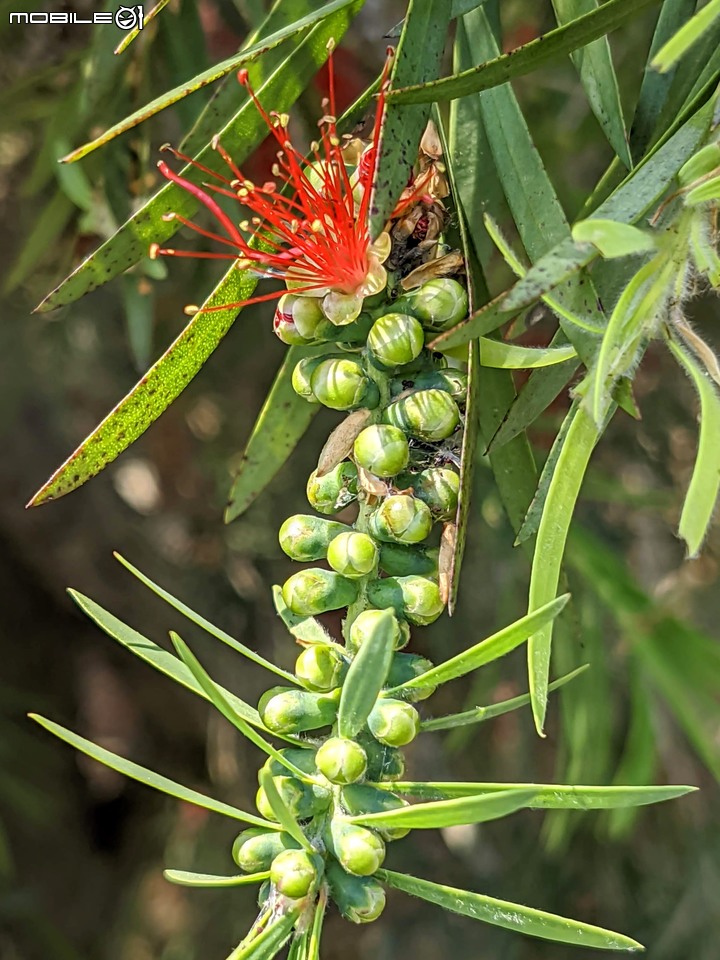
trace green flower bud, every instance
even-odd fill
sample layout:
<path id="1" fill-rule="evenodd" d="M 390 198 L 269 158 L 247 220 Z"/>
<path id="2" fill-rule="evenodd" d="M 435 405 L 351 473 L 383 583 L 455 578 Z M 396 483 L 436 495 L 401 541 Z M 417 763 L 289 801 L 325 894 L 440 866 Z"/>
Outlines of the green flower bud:
<path id="1" fill-rule="evenodd" d="M 350 645 L 357 651 L 375 631 L 379 619 L 384 618 L 384 610 L 365 610 L 358 614 L 350 627 L 349 634 Z M 406 622 L 399 620 L 395 617 L 393 627 L 394 639 L 393 643 L 395 649 L 405 646 L 409 640 L 409 629 Z"/>
<path id="2" fill-rule="evenodd" d="M 425 673 L 434 666 L 427 658 L 414 654 L 395 654 L 393 658 L 386 683 L 387 687 L 394 687 L 413 679 Z M 412 701 L 423 700 L 432 695 L 436 688 L 433 683 L 427 686 L 412 688 L 402 694 L 405 700 Z"/>
<path id="3" fill-rule="evenodd" d="M 424 334 L 422 326 L 418 320 L 406 314 L 396 313 L 389 313 L 376 320 L 368 335 L 367 346 L 374 359 L 384 367 L 392 368 L 408 364 L 420 356 L 424 346 Z"/>
<path id="4" fill-rule="evenodd" d="M 341 685 L 347 666 L 340 653 L 329 645 L 319 643 L 310 646 L 303 650 L 296 660 L 295 669 L 295 675 L 308 687 L 313 691 L 324 692 L 333 690 Z"/>
<path id="5" fill-rule="evenodd" d="M 439 548 L 419 546 L 413 546 L 391 542 L 381 543 L 379 565 L 382 571 L 390 576 L 399 576 L 418 575 L 432 577 L 437 576 Z M 402 478 L 397 478 L 396 485 L 401 488 L 406 486 Z"/>
<path id="6" fill-rule="evenodd" d="M 434 330 L 448 330 L 466 317 L 468 313 L 468 297 L 465 288 L 456 280 L 449 278 L 438 278 L 426 282 L 420 288 L 408 295 L 410 307 L 415 316 L 421 320 L 424 326 Z"/>
<path id="7" fill-rule="evenodd" d="M 331 791 L 317 784 L 305 783 L 296 778 L 289 776 L 273 776 L 273 781 L 282 798 L 296 819 L 301 820 L 309 819 L 324 812 L 329 806 L 331 798 Z M 270 820 L 275 820 L 276 816 L 269 802 L 264 789 L 260 787 L 256 795 L 256 806 L 261 815 Z"/>
<path id="8" fill-rule="evenodd" d="M 330 566 L 338 573 L 350 578 L 358 578 L 366 576 L 374 570 L 378 561 L 379 550 L 372 538 L 363 533 L 352 531 L 339 534 L 329 545 L 327 553 L 327 559 Z"/>
<path id="9" fill-rule="evenodd" d="M 459 402 L 464 403 L 466 399 L 468 386 L 468 378 L 465 372 L 452 368 L 422 372 L 393 381 L 391 385 L 391 393 L 395 396 L 409 389 L 421 390 L 436 389 L 449 393 L 452 398 Z"/>
<path id="10" fill-rule="evenodd" d="M 316 568 L 300 571 L 289 578 L 282 587 L 283 599 L 293 613 L 300 616 L 311 616 L 348 606 L 357 599 L 359 588 L 357 583 L 334 572 Z"/>
<path id="11" fill-rule="evenodd" d="M 342 509 L 357 498 L 357 467 L 350 461 L 343 461 L 327 474 L 321 477 L 317 477 L 317 471 L 313 471 L 308 481 L 306 493 L 309 502 L 314 509 L 323 514 L 332 514 Z"/>
<path id="12" fill-rule="evenodd" d="M 315 516 L 298 514 L 290 517 L 283 523 L 279 531 L 279 542 L 282 549 L 290 558 L 299 562 L 304 562 L 322 559 L 326 557 L 328 546 L 336 536 L 350 529 L 347 525 Z"/>
<path id="13" fill-rule="evenodd" d="M 356 876 L 370 876 L 381 866 L 385 856 L 385 845 L 382 839 L 373 831 L 361 826 L 349 823 L 341 817 L 334 816 L 330 823 L 328 834 L 326 838 L 329 849 L 347 872 Z"/>
<path id="14" fill-rule="evenodd" d="M 299 334 L 309 340 L 314 339 L 318 325 L 325 319 L 322 311 L 320 299 L 310 296 L 298 296 L 291 294 L 285 294 L 278 302 L 278 311 L 290 316 Z"/>
<path id="15" fill-rule="evenodd" d="M 312 394 L 324 405 L 333 409 L 342 411 L 355 409 L 361 406 L 372 407 L 376 406 L 379 400 L 378 388 L 364 373 L 362 368 L 355 360 L 331 358 L 324 360 L 314 369 L 310 378 Z"/>
<path id="16" fill-rule="evenodd" d="M 413 740 L 419 732 L 420 726 L 420 718 L 416 709 L 409 703 L 398 700 L 380 698 L 376 703 L 367 720 L 368 727 L 375 738 L 380 742 L 388 746 L 397 747 L 405 746 Z"/>
<path id="17" fill-rule="evenodd" d="M 311 343 L 313 338 L 307 338 L 302 335 L 296 324 L 290 309 L 286 310 L 281 308 L 283 297 L 276 308 L 273 324 L 273 330 L 277 337 L 284 343 L 288 345 L 301 345 Z"/>
<path id="18" fill-rule="evenodd" d="M 259 701 L 258 708 L 261 718 L 267 729 L 275 733 L 294 733 L 321 728 L 332 724 L 336 718 L 339 695 L 337 691 L 327 694 L 318 693 L 287 687 L 273 687 L 264 694 Z"/>
<path id="19" fill-rule="evenodd" d="M 372 534 L 379 539 L 385 541 L 397 541 L 403 543 L 417 543 L 425 539 L 431 531 L 433 522 L 429 508 L 421 501 L 407 494 L 398 494 L 386 498 L 369 518 L 369 527 Z"/>
<path id="20" fill-rule="evenodd" d="M 453 434 L 460 422 L 460 413 L 456 403 L 448 393 L 437 389 L 417 391 L 407 396 L 394 401 L 383 412 L 384 421 L 402 429 L 411 436 L 426 442 L 436 442 L 447 438 Z"/>
<path id="21" fill-rule="evenodd" d="M 413 478 L 412 485 L 416 497 L 424 502 L 430 510 L 435 520 L 441 521 L 454 519 L 457 513 L 460 488 L 460 478 L 457 472 L 447 467 L 431 467 L 422 471 Z"/>
<path id="22" fill-rule="evenodd" d="M 368 600 L 376 607 L 383 609 L 389 607 L 394 608 L 396 615 L 406 618 L 410 623 L 422 626 L 434 622 L 442 613 L 444 606 L 437 584 L 427 578 L 415 576 L 390 577 L 372 582 L 368 587 Z"/>
<path id="23" fill-rule="evenodd" d="M 378 881 L 369 877 L 359 877 L 350 875 L 337 863 L 330 861 L 326 871 L 332 897 L 344 919 L 354 923 L 368 923 L 377 919 L 385 908 L 386 897 L 384 889 Z"/>
<path id="24" fill-rule="evenodd" d="M 257 828 L 242 831 L 233 844 L 232 855 L 235 862 L 245 873 L 254 873 L 267 871 L 276 856 L 284 850 L 299 848 L 299 844 L 287 833 L 269 831 Z"/>
<path id="25" fill-rule="evenodd" d="M 405 763 L 403 755 L 398 749 L 392 748 L 380 743 L 368 735 L 367 738 L 361 737 L 362 745 L 368 758 L 367 780 L 377 782 L 398 780 L 403 777 L 405 770 Z"/>
<path id="26" fill-rule="evenodd" d="M 319 770 L 331 783 L 344 785 L 353 783 L 364 776 L 367 766 L 367 758 L 362 746 L 353 740 L 342 737 L 331 737 L 320 746 L 317 753 L 317 765 Z"/>
<path id="27" fill-rule="evenodd" d="M 294 368 L 291 378 L 291 383 L 295 393 L 313 403 L 318 402 L 312 391 L 311 382 L 311 376 L 315 369 L 323 359 L 322 357 L 305 357 L 300 360 Z"/>
<path id="28" fill-rule="evenodd" d="M 366 813 L 384 812 L 408 806 L 408 802 L 386 790 L 379 789 L 367 784 L 353 784 L 343 788 L 342 797 L 344 808 L 352 815 L 358 815 Z M 408 827 L 378 828 L 378 832 L 386 842 L 404 838 L 410 831 Z"/>
<path id="29" fill-rule="evenodd" d="M 310 776 L 316 773 L 316 750 L 297 747 L 288 747 L 280 750 L 279 754 L 305 773 Z M 276 758 L 269 756 L 261 769 L 269 771 L 272 776 L 287 776 L 289 772 L 288 768 Z M 274 688 L 277 689 L 288 689 L 286 688 Z"/>
<path id="30" fill-rule="evenodd" d="M 390 478 L 403 471 L 409 461 L 409 446 L 405 434 L 397 427 L 385 424 L 373 424 L 361 431 L 354 443 L 353 452 L 356 463 L 376 476 Z"/>
<path id="31" fill-rule="evenodd" d="M 318 870 L 315 862 L 316 858 L 301 850 L 286 850 L 279 854 L 272 863 L 270 870 L 270 880 L 279 892 L 292 899 L 299 899 L 306 896 L 316 882 L 318 875 Z"/>

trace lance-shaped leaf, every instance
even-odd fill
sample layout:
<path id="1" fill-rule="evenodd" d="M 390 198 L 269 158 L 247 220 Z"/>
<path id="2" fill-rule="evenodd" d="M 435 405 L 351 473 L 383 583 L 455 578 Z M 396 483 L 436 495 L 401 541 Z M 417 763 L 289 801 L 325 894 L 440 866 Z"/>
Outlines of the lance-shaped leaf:
<path id="1" fill-rule="evenodd" d="M 293 390 L 291 380 L 293 371 L 298 361 L 304 356 L 314 356 L 328 351 L 327 345 L 310 348 L 293 345 L 288 349 L 264 403 L 247 444 L 234 479 L 225 513 L 225 521 L 230 522 L 244 512 L 282 467 L 306 431 L 320 407 L 318 403 L 310 403 Z"/>
<path id="2" fill-rule="evenodd" d="M 396 627 L 394 615 L 391 608 L 382 612 L 377 618 L 371 630 L 353 659 L 343 683 L 338 712 L 338 732 L 341 737 L 352 738 L 360 731 L 372 709 L 385 682 L 391 665 L 394 649 L 394 631 Z"/>
<path id="3" fill-rule="evenodd" d="M 172 869 L 164 869 L 163 875 L 165 879 L 172 883 L 183 886 L 203 888 L 234 887 L 261 883 L 270 877 L 269 871 L 258 873 L 227 876 L 204 874 L 189 871 Z"/>
<path id="4" fill-rule="evenodd" d="M 679 534 L 685 540 L 690 558 L 697 556 L 711 522 L 720 487 L 720 396 L 711 378 L 695 356 L 674 339 L 667 338 L 668 346 L 695 386 L 700 400 L 700 425 L 696 460 L 680 518 Z"/>
<path id="5" fill-rule="evenodd" d="M 313 849 L 297 820 L 276 787 L 272 773 L 267 768 L 263 767 L 258 774 L 260 785 L 265 793 L 268 802 L 276 818 L 282 829 L 295 839 L 302 848 L 309 850 Z"/>
<path id="6" fill-rule="evenodd" d="M 711 0 L 703 7 L 689 20 L 665 43 L 652 60 L 652 67 L 662 73 L 673 67 L 710 28 L 715 20 L 720 17 L 720 0 Z"/>
<path id="7" fill-rule="evenodd" d="M 272 587 L 274 605 L 278 614 L 289 631 L 297 640 L 307 644 L 330 644 L 334 643 L 333 639 L 318 620 L 311 616 L 302 616 L 293 613 L 284 601 L 281 587 L 276 585 Z"/>
<path id="8" fill-rule="evenodd" d="M 523 707 L 530 704 L 530 697 L 529 693 L 485 706 L 479 706 L 463 712 L 429 719 L 421 722 L 421 731 L 434 731 L 450 729 L 485 721 Z M 560 688 L 589 668 L 589 664 L 585 664 L 550 683 L 548 690 L 550 692 Z"/>
<path id="9" fill-rule="evenodd" d="M 525 75 L 594 41 L 628 21 L 659 0 L 635 0 L 630 4 L 623 0 L 609 0 L 598 8 L 510 52 L 455 75 L 433 82 L 421 84 L 390 92 L 390 102 L 413 104 L 448 100 L 483 91 L 507 82 L 513 78 Z"/>
<path id="10" fill-rule="evenodd" d="M 171 640 L 182 661 L 200 686 L 207 698 L 226 719 L 242 734 L 267 755 L 274 759 L 302 781 L 308 781 L 308 774 L 289 760 L 268 741 L 253 729 L 250 725 L 238 712 L 221 687 L 209 676 L 188 646 L 176 633 L 170 632 Z"/>
<path id="11" fill-rule="evenodd" d="M 565 594 L 552 600 L 519 620 L 459 654 L 412 679 L 386 691 L 388 696 L 394 696 L 408 690 L 444 683 L 462 676 L 505 655 L 517 647 L 535 632 L 551 622 L 561 611 L 569 599 L 570 594 Z"/>
<path id="12" fill-rule="evenodd" d="M 115 553 L 115 557 L 128 571 L 153 592 L 180 613 L 212 636 L 219 640 L 243 656 L 295 685 L 300 685 L 295 675 L 283 669 L 223 631 L 154 582 L 119 554 Z"/>
<path id="13" fill-rule="evenodd" d="M 480 361 L 482 366 L 501 369 L 529 369 L 546 367 L 561 363 L 577 356 L 575 348 L 571 345 L 540 347 L 529 347 L 487 338 L 480 338 Z"/>
<path id="14" fill-rule="evenodd" d="M 379 786 L 402 795 L 426 800 L 449 801 L 476 796 L 504 796 L 513 792 L 531 794 L 523 805 L 531 809 L 573 809 L 582 811 L 643 806 L 675 799 L 697 790 L 694 786 L 681 785 L 645 786 L 587 786 L 583 785 L 459 782 L 411 782 L 397 781 L 391 784 Z M 423 809 L 423 807 L 400 808 L 399 812 L 409 809 Z"/>
<path id="15" fill-rule="evenodd" d="M 226 960 L 272 960 L 282 948 L 289 938 L 301 912 L 301 908 L 297 906 L 291 906 L 283 910 L 267 923 L 260 926 L 258 931 L 251 931 L 252 935 L 243 940 Z"/>
<path id="16" fill-rule="evenodd" d="M 573 418 L 560 452 L 546 496 L 534 552 L 529 591 L 528 610 L 546 609 L 549 601 L 556 594 L 567 535 L 582 481 L 593 450 L 601 433 L 590 416 L 581 407 Z M 551 618 L 543 627 L 533 633 L 528 642 L 528 665 L 531 702 L 537 731 L 542 736 L 547 700 L 553 623 Z"/>
<path id="17" fill-rule="evenodd" d="M 429 115 L 430 104 L 401 109 L 388 102 L 382 122 L 378 148 L 377 163 L 370 203 L 370 233 L 375 238 L 384 228 L 402 191 L 407 185 Z M 451 13 L 448 0 L 410 0 L 391 75 L 391 83 L 394 88 L 412 85 L 436 78 L 439 72 Z"/>
<path id="18" fill-rule="evenodd" d="M 380 868 L 376 874 L 379 879 L 391 887 L 433 903 L 449 911 L 528 935 L 556 942 L 578 945 L 587 948 L 622 950 L 642 950 L 642 945 L 627 936 L 522 905 L 444 885 Z"/>
<path id="19" fill-rule="evenodd" d="M 527 788 L 462 796 L 454 799 L 425 802 L 392 810 L 359 815 L 349 818 L 350 822 L 378 829 L 393 828 L 428 829 L 486 822 L 505 817 L 529 805 L 535 793 L 531 785 Z"/>
<path id="20" fill-rule="evenodd" d="M 228 804 L 216 800 L 164 777 L 85 739 L 57 723 L 35 714 L 29 714 L 30 718 L 34 720 L 51 733 L 91 758 L 128 777 L 178 799 L 237 820 L 270 830 L 276 829 L 276 825 L 269 821 L 238 809 Z"/>

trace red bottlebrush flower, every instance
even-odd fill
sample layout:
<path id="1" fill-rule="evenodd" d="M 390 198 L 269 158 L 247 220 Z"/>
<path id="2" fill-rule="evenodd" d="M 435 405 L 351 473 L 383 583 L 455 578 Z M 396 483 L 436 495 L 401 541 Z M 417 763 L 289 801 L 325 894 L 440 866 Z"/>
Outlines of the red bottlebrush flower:
<path id="1" fill-rule="evenodd" d="M 212 233 L 173 213 L 167 215 L 228 248 L 226 252 L 191 252 L 150 246 L 150 256 L 166 255 L 236 260 L 240 269 L 254 269 L 262 276 L 282 279 L 293 294 L 323 298 L 323 312 L 336 325 L 348 324 L 360 314 L 364 297 L 382 291 L 388 279 L 382 264 L 389 252 L 391 242 L 385 233 L 371 244 L 368 223 L 370 195 L 377 160 L 379 135 L 384 108 L 388 59 L 382 79 L 370 144 L 360 156 L 354 170 L 348 173 L 348 161 L 336 128 L 334 79 L 331 54 L 329 61 L 329 99 L 322 103 L 329 112 L 319 120 L 320 140 L 311 145 L 310 161 L 297 150 L 288 136 L 288 116 L 264 110 L 249 82 L 246 70 L 237 73 L 280 148 L 272 172 L 275 179 L 260 185 L 249 181 L 216 139 L 214 146 L 226 163 L 232 177 L 222 177 L 168 146 L 175 156 L 208 174 L 213 179 L 199 187 L 174 172 L 163 160 L 157 164 L 164 177 L 191 193 L 212 213 L 224 233 Z M 212 194 L 220 194 L 241 202 L 250 215 L 237 224 L 225 213 Z M 236 306 L 282 297 L 282 290 L 221 307 Z"/>

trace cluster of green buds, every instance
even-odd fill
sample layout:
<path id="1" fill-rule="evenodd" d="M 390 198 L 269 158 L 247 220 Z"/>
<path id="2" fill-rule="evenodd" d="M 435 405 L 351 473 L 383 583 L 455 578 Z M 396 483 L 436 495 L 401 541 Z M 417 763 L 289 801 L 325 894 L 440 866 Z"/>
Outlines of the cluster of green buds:
<path id="1" fill-rule="evenodd" d="M 466 288 L 456 279 L 438 278 L 341 326 L 327 320 L 320 301 L 288 294 L 278 307 L 279 314 L 292 316 L 292 327 L 282 328 L 282 339 L 316 344 L 330 338 L 329 323 L 336 332 L 327 354 L 300 359 L 291 380 L 299 396 L 334 410 L 365 412 L 344 458 L 310 475 L 306 495 L 316 513 L 291 516 L 280 526 L 279 543 L 289 558 L 305 564 L 323 561 L 324 565 L 307 566 L 288 578 L 280 592 L 282 607 L 296 622 L 346 608 L 342 643 L 328 636 L 304 640 L 294 668 L 298 686 L 273 687 L 262 696 L 257 708 L 265 728 L 278 736 L 303 740 L 271 757 L 260 772 L 256 806 L 263 817 L 279 823 L 276 831 L 255 828 L 242 832 L 232 849 L 235 861 L 245 873 L 266 875 L 260 901 L 317 899 L 324 888 L 347 920 L 362 924 L 378 918 L 385 905 L 385 892 L 375 875 L 384 861 L 387 843 L 408 834 L 406 826 L 375 830 L 352 821 L 355 816 L 407 806 L 389 785 L 404 774 L 402 751 L 420 732 L 420 716 L 416 704 L 434 692 L 434 685 L 415 685 L 395 695 L 391 692 L 433 668 L 428 659 L 406 651 L 412 626 L 431 624 L 446 606 L 438 578 L 439 524 L 456 519 L 459 494 L 458 456 L 468 377 L 425 348 L 435 331 L 448 328 L 467 314 Z M 278 820 L 277 797 L 303 830 L 304 846 Z M 348 520 L 333 519 L 341 511 Z"/>

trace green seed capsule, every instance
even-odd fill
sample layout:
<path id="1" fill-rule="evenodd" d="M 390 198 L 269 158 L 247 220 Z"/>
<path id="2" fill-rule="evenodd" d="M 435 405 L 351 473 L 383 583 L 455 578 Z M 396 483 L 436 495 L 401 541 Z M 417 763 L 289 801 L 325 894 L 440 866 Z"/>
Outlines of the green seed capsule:
<path id="1" fill-rule="evenodd" d="M 416 317 L 422 321 L 423 325 L 433 330 L 449 330 L 468 315 L 468 298 L 466 290 L 458 281 L 450 278 L 437 278 L 424 283 L 420 288 L 408 295 L 410 308 Z"/>
<path id="2" fill-rule="evenodd" d="M 423 372 L 393 381 L 391 385 L 391 393 L 395 396 L 409 389 L 421 390 L 436 389 L 449 393 L 452 398 L 459 402 L 464 403 L 467 397 L 468 381 L 467 374 L 457 369 L 449 368 Z"/>
<path id="3" fill-rule="evenodd" d="M 365 737 L 361 736 L 361 742 L 368 758 L 367 780 L 378 782 L 399 780 L 405 773 L 405 761 L 400 750 L 386 746 L 369 736 Z"/>
<path id="4" fill-rule="evenodd" d="M 300 571 L 289 578 L 282 587 L 283 599 L 292 612 L 300 616 L 311 616 L 348 606 L 357 599 L 359 588 L 357 583 L 342 576 L 335 572 L 317 568 Z"/>
<path id="5" fill-rule="evenodd" d="M 305 773 L 310 776 L 316 773 L 316 750 L 297 747 L 288 747 L 280 750 L 279 754 Z M 273 776 L 289 776 L 289 768 L 273 757 L 268 757 L 261 769 L 266 770 Z"/>
<path id="6" fill-rule="evenodd" d="M 386 498 L 369 518 L 369 527 L 372 534 L 379 539 L 385 541 L 395 541 L 403 543 L 417 543 L 427 538 L 432 528 L 433 522 L 431 513 L 426 504 L 412 496 L 405 494 L 398 494 Z"/>
<path id="7" fill-rule="evenodd" d="M 313 471 L 309 478 L 306 491 L 308 500 L 312 507 L 320 513 L 327 514 L 332 514 L 342 509 L 357 498 L 357 467 L 350 461 L 343 461 L 327 474 L 321 477 L 317 477 L 317 471 Z"/>
<path id="8" fill-rule="evenodd" d="M 317 784 L 304 783 L 296 778 L 289 776 L 273 776 L 273 781 L 280 795 L 296 819 L 301 820 L 309 819 L 322 813 L 328 808 L 331 800 L 331 794 L 329 790 Z M 264 789 L 260 787 L 256 795 L 256 806 L 261 815 L 270 820 L 275 820 L 276 816 L 269 802 Z"/>
<path id="9" fill-rule="evenodd" d="M 386 683 L 387 687 L 394 687 L 413 679 L 425 673 L 434 666 L 427 658 L 414 654 L 395 654 L 393 658 Z M 437 685 L 430 684 L 427 686 L 412 688 L 403 693 L 404 699 L 411 701 L 423 700 L 432 695 Z"/>
<path id="10" fill-rule="evenodd" d="M 385 421 L 403 430 L 412 437 L 428 442 L 436 442 L 447 438 L 453 434 L 460 422 L 460 413 L 456 403 L 448 393 L 437 389 L 417 391 L 407 396 L 394 401 L 384 410 L 383 417 Z"/>
<path id="11" fill-rule="evenodd" d="M 366 576 L 374 570 L 378 562 L 379 550 L 373 539 L 366 534 L 354 531 L 340 533 L 330 544 L 327 553 L 327 559 L 330 566 L 338 573 L 350 578 L 358 578 Z"/>
<path id="12" fill-rule="evenodd" d="M 338 864 L 332 861 L 328 863 L 326 872 L 332 898 L 343 918 L 354 923 L 368 923 L 377 919 L 385 908 L 386 897 L 384 889 L 378 881 L 369 877 L 359 877 L 350 875 Z"/>
<path id="13" fill-rule="evenodd" d="M 271 882 L 281 894 L 292 899 L 300 899 L 306 896 L 318 879 L 318 870 L 316 864 L 316 858 L 301 850 L 286 850 L 279 854 L 272 863 L 270 870 L 270 878 Z"/>
<path id="14" fill-rule="evenodd" d="M 356 650 L 360 648 L 375 631 L 379 620 L 385 620 L 385 610 L 365 610 L 358 614 L 351 626 L 349 632 L 350 645 Z M 395 649 L 405 646 L 409 639 L 409 629 L 406 622 L 394 617 L 392 626 L 393 634 L 393 644 Z"/>
<path id="15" fill-rule="evenodd" d="M 297 658 L 295 666 L 295 675 L 308 687 L 313 691 L 324 692 L 333 690 L 340 686 L 347 669 L 347 665 L 339 652 L 327 644 L 314 644 L 305 649 Z"/>
<path id="16" fill-rule="evenodd" d="M 326 359 L 316 366 L 310 378 L 312 392 L 318 401 L 330 408 L 343 411 L 355 409 L 363 406 L 371 408 L 377 405 L 379 398 L 378 388 L 364 373 L 362 368 L 355 360 L 345 359 Z"/>
<path id="17" fill-rule="evenodd" d="M 457 513 L 460 488 L 460 479 L 458 473 L 448 467 L 431 467 L 422 471 L 413 478 L 412 485 L 415 496 L 424 502 L 430 510 L 435 520 L 441 521 L 454 519 Z"/>
<path id="18" fill-rule="evenodd" d="M 384 812 L 408 806 L 408 802 L 386 790 L 382 790 L 367 784 L 353 784 L 343 788 L 342 795 L 343 805 L 350 815 L 358 815 L 367 813 Z M 378 832 L 386 842 L 404 838 L 410 831 L 408 827 L 378 828 Z"/>
<path id="19" fill-rule="evenodd" d="M 318 693 L 287 687 L 274 687 L 265 693 L 259 701 L 258 710 L 265 726 L 274 733 L 294 733 L 321 728 L 332 724 L 336 718 L 339 696 L 337 691 L 327 694 Z"/>
<path id="20" fill-rule="evenodd" d="M 416 576 L 389 577 L 370 583 L 368 587 L 368 601 L 381 610 L 392 606 L 397 616 L 404 617 L 412 624 L 424 626 L 434 622 L 442 613 L 444 606 L 437 583 L 427 578 Z"/>
<path id="21" fill-rule="evenodd" d="M 283 832 L 275 832 L 258 829 L 242 831 L 233 844 L 232 855 L 235 862 L 245 873 L 254 873 L 267 871 L 276 856 L 284 850 L 299 848 L 299 844 L 288 834 Z"/>
<path id="22" fill-rule="evenodd" d="M 367 767 L 367 757 L 362 747 L 356 741 L 341 737 L 331 737 L 320 746 L 317 753 L 317 765 L 319 770 L 331 783 L 343 785 L 351 784 L 363 777 Z"/>
<path id="23" fill-rule="evenodd" d="M 385 845 L 382 839 L 373 831 L 361 826 L 349 823 L 345 819 L 335 816 L 331 821 L 326 839 L 330 850 L 346 871 L 356 876 L 370 876 L 381 866 L 385 856 Z"/>
<path id="24" fill-rule="evenodd" d="M 302 562 L 325 559 L 329 543 L 341 533 L 350 529 L 347 525 L 315 516 L 298 514 L 290 517 L 281 525 L 278 536 L 280 545 L 283 550 L 291 559 Z"/>
<path id="25" fill-rule="evenodd" d="M 361 431 L 354 443 L 353 452 L 356 463 L 378 477 L 392 477 L 404 470 L 409 460 L 409 447 L 407 439 L 402 430 L 394 426 L 386 424 L 374 424 Z"/>
<path id="26" fill-rule="evenodd" d="M 372 734 L 379 742 L 392 747 L 401 747 L 407 745 L 418 735 L 420 727 L 420 718 L 416 709 L 409 703 L 398 700 L 381 698 L 376 703 L 367 720 L 368 726 Z"/>
<path id="27" fill-rule="evenodd" d="M 374 359 L 385 367 L 392 368 L 411 363 L 421 354 L 424 346 L 424 334 L 421 323 L 416 319 L 406 314 L 396 313 L 389 313 L 376 320 L 368 335 L 367 346 Z"/>
<path id="28" fill-rule="evenodd" d="M 385 573 L 393 577 L 415 575 L 433 577 L 437 576 L 439 549 L 430 547 L 406 545 L 393 542 L 384 542 L 380 546 L 379 568 Z M 396 480 L 396 485 L 401 488 L 410 484 L 404 484 L 402 476 Z"/>

